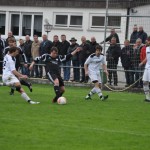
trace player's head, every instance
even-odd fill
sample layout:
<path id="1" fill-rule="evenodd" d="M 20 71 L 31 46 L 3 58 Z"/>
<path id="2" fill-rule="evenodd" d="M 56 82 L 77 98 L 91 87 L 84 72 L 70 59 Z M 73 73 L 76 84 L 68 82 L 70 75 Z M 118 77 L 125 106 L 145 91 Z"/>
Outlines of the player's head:
<path id="1" fill-rule="evenodd" d="M 12 37 L 8 39 L 8 45 L 11 47 L 13 47 L 15 42 L 16 42 L 14 38 Z"/>
<path id="2" fill-rule="evenodd" d="M 58 49 L 56 47 L 52 47 L 50 53 L 50 54 L 52 58 L 56 58 L 58 55 Z"/>
<path id="3" fill-rule="evenodd" d="M 9 50 L 9 54 L 14 57 L 16 57 L 19 53 L 19 48 L 15 47 L 11 47 Z"/>
<path id="4" fill-rule="evenodd" d="M 95 49 L 96 49 L 95 53 L 97 57 L 98 56 L 102 53 L 102 46 L 98 45 L 97 45 Z"/>

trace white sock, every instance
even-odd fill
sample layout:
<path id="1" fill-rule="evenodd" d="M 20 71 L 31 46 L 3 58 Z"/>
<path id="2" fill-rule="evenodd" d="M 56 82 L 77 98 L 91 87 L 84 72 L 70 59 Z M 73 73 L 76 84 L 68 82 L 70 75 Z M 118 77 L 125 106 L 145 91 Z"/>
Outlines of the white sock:
<path id="1" fill-rule="evenodd" d="M 90 91 L 89 95 L 91 96 L 96 93 L 95 87 Z"/>
<path id="2" fill-rule="evenodd" d="M 102 92 L 100 88 L 95 88 L 96 92 L 100 98 L 102 96 Z"/>
<path id="3" fill-rule="evenodd" d="M 21 96 L 22 98 L 28 102 L 30 99 L 26 93 L 22 93 Z"/>
<path id="4" fill-rule="evenodd" d="M 146 98 L 146 99 L 150 100 L 149 90 L 149 86 L 150 85 L 146 84 L 142 86 L 144 87 L 143 88 Z"/>

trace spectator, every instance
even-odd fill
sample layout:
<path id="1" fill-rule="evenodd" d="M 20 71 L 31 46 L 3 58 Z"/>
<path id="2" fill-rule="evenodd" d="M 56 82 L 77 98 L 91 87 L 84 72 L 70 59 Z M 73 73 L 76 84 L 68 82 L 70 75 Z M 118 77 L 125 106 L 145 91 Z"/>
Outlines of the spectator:
<path id="1" fill-rule="evenodd" d="M 90 50 L 90 46 L 86 41 L 86 37 L 84 36 L 82 36 L 81 39 L 82 44 L 79 46 L 83 49 L 79 52 L 79 59 L 81 70 L 81 78 L 80 82 L 83 83 L 81 82 L 86 82 L 85 77 L 85 75 L 84 64 L 86 60 L 91 53 Z"/>
<path id="2" fill-rule="evenodd" d="M 35 58 L 40 56 L 39 52 L 40 46 L 40 41 L 38 40 L 38 36 L 36 35 L 34 35 L 34 40 L 31 47 L 32 60 L 36 59 Z M 32 71 L 32 76 L 36 77 L 35 78 L 39 77 L 39 68 L 38 70 L 39 66 L 37 65 L 35 65 L 33 70 Z"/>
<path id="3" fill-rule="evenodd" d="M 132 34 L 131 34 L 130 38 L 130 42 L 131 44 L 135 44 L 135 43 L 138 38 L 138 27 L 135 25 L 134 25 Z"/>
<path id="4" fill-rule="evenodd" d="M 21 50 L 24 54 L 24 40 L 23 39 L 19 39 L 19 46 L 18 46 Z M 25 74 L 26 68 L 27 67 L 23 65 L 21 66 L 20 67 L 22 74 Z M 20 57 L 20 61 L 21 63 L 25 61 L 21 58 L 23 57 Z"/>
<path id="5" fill-rule="evenodd" d="M 140 38 L 141 39 L 143 44 L 145 44 L 145 43 L 147 39 L 147 33 L 145 32 L 144 31 L 142 26 L 139 27 L 138 38 Z"/>
<path id="6" fill-rule="evenodd" d="M 14 38 L 15 40 L 16 42 L 16 40 L 11 30 L 10 32 L 9 30 L 8 35 L 8 36 L 6 40 L 6 46 L 9 46 L 8 42 L 9 38 Z"/>
<path id="7" fill-rule="evenodd" d="M 118 82 L 117 70 L 117 66 L 121 51 L 121 49 L 119 45 L 117 45 L 116 40 L 116 39 L 114 36 L 111 40 L 111 42 L 110 46 L 109 46 L 107 51 L 106 54 L 107 65 L 109 72 L 109 82 L 111 86 L 112 79 L 112 75 L 113 75 L 114 81 L 114 86 L 117 86 Z"/>
<path id="8" fill-rule="evenodd" d="M 80 81 L 80 76 L 79 61 L 79 53 L 78 52 L 73 56 L 72 57 L 73 72 L 73 81 L 78 82 Z M 68 53 L 71 53 L 80 45 L 75 42 L 77 41 L 73 36 L 70 40 L 71 43 L 68 49 Z"/>
<path id="9" fill-rule="evenodd" d="M 116 38 L 116 42 L 117 44 L 120 43 L 119 37 L 114 28 L 112 28 L 111 31 L 110 35 L 106 38 L 102 43 L 101 41 L 101 44 L 105 42 L 104 41 L 107 42 L 111 43 L 111 40 L 114 36 Z"/>
<path id="10" fill-rule="evenodd" d="M 1 32 L 0 35 L 0 74 L 2 74 L 2 66 L 3 62 L 2 64 L 3 58 L 3 52 L 5 48 L 6 44 L 5 40 L 1 38 Z"/>
<path id="11" fill-rule="evenodd" d="M 26 40 L 24 44 L 24 52 L 26 56 L 28 64 L 29 63 L 31 63 L 32 58 L 31 51 L 32 41 L 30 40 L 30 36 L 28 35 L 26 35 L 25 40 Z M 30 70 L 27 68 L 29 67 L 25 68 L 25 75 L 29 76 L 30 78 Z"/>
<path id="12" fill-rule="evenodd" d="M 136 41 L 136 42 L 133 48 L 133 56 L 132 60 L 135 73 L 135 81 L 136 81 L 142 76 L 141 69 L 139 66 L 140 62 L 140 56 L 141 50 L 143 46 L 142 44 L 142 40 L 138 38 Z M 135 87 L 141 88 L 142 86 L 142 80 L 141 80 L 135 84 Z"/>
<path id="13" fill-rule="evenodd" d="M 56 47 L 57 47 L 58 51 L 59 52 L 60 52 L 61 46 L 61 41 L 60 43 L 58 35 L 54 35 L 53 38 L 53 46 Z"/>
<path id="14" fill-rule="evenodd" d="M 124 46 L 121 51 L 121 62 L 123 67 L 125 71 L 126 84 L 126 88 L 127 87 L 132 84 L 133 84 L 134 80 L 134 73 L 130 71 L 133 70 L 132 61 L 132 57 L 133 49 L 131 45 L 130 47 L 130 43 L 129 40 L 125 40 L 124 42 Z"/>
<path id="15" fill-rule="evenodd" d="M 61 41 L 61 47 L 59 53 L 59 55 L 63 55 L 62 56 L 67 54 L 67 51 L 70 45 L 70 44 L 66 39 L 66 35 L 61 35 L 61 39 L 62 43 Z M 63 62 L 62 65 L 63 67 L 64 81 L 69 81 L 70 77 L 70 72 L 69 74 L 70 71 L 70 62 Z M 68 66 L 69 66 L 69 67 L 65 67 Z"/>
<path id="16" fill-rule="evenodd" d="M 53 47 L 53 43 L 49 40 L 48 39 L 47 35 L 45 34 L 43 34 L 42 37 L 43 40 L 40 45 L 40 56 L 42 56 L 44 54 L 49 54 L 52 47 Z M 42 77 L 42 75 L 44 79 L 46 77 L 44 76 L 43 75 L 44 73 L 43 66 L 41 66 L 39 67 L 40 71 L 40 77 Z M 45 64 L 41 61 L 39 61 L 40 64 Z"/>
<path id="17" fill-rule="evenodd" d="M 91 37 L 90 46 L 91 55 L 93 52 L 94 54 L 96 50 L 96 46 L 99 45 L 96 41 L 96 38 L 95 37 Z"/>

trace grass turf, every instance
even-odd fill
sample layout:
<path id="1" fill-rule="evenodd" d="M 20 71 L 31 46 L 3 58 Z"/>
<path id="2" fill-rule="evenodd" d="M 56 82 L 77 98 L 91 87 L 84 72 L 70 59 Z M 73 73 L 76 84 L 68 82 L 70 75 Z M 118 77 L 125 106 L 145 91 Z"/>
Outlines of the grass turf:
<path id="1" fill-rule="evenodd" d="M 30 105 L 20 98 L 20 96 L 16 91 L 14 96 L 8 95 L 9 87 L 0 87 L 0 149 L 3 150 L 70 150 L 149 150 L 150 146 L 150 121 L 149 117 L 150 111 L 150 104 L 143 101 L 145 95 L 141 94 L 125 93 L 104 92 L 105 95 L 109 93 L 109 97 L 108 101 L 103 102 L 98 99 L 97 95 L 94 95 L 92 100 L 84 100 L 85 95 L 89 92 L 89 88 L 70 87 L 66 87 L 66 92 L 64 96 L 68 99 L 67 105 L 52 104 L 51 101 L 54 95 L 53 88 L 52 86 L 44 85 L 33 85 L 33 93 L 28 92 L 28 89 L 25 88 L 27 92 L 33 100 L 42 102 L 38 105 Z"/>

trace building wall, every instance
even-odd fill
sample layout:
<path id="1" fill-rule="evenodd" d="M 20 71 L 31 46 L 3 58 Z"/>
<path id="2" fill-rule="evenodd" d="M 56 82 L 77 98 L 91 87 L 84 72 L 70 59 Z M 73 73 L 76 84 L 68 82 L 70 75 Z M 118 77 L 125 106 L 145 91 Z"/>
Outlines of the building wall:
<path id="1" fill-rule="evenodd" d="M 57 35 L 59 36 L 62 34 L 66 34 L 68 40 L 72 37 L 78 38 L 77 39 L 79 44 L 81 36 L 86 36 L 88 40 L 89 38 L 90 40 L 91 36 L 95 36 L 97 40 L 97 42 L 100 42 L 104 40 L 104 33 L 105 29 L 104 28 L 98 29 L 91 29 L 90 26 L 90 14 L 103 14 L 105 17 L 106 10 L 101 8 L 100 9 L 94 8 L 95 9 L 85 8 L 66 8 L 46 7 L 30 7 L 4 6 L 0 6 L 0 13 L 6 13 L 6 24 L 5 35 L 2 36 L 6 39 L 8 31 L 10 31 L 10 14 L 11 12 L 18 13 L 27 13 L 31 14 L 35 13 L 39 13 L 43 14 L 43 21 L 42 32 L 44 35 L 44 20 L 47 18 L 50 24 L 54 24 L 54 13 L 60 12 L 58 13 L 65 13 L 63 12 L 70 14 L 68 13 L 77 14 L 83 14 L 83 27 L 79 29 L 77 28 L 55 28 L 55 26 L 49 34 L 49 39 L 51 40 L 53 39 L 53 35 Z M 121 19 L 121 24 L 120 29 L 117 29 L 117 33 L 118 33 L 121 40 L 121 43 L 124 39 L 125 33 L 126 19 L 124 18 Z M 121 15 L 126 15 L 126 9 L 110 9 L 108 13 Z M 17 36 L 17 38 L 23 38 L 25 37 L 21 37 Z M 109 35 L 109 31 L 108 29 L 107 35 Z"/>

